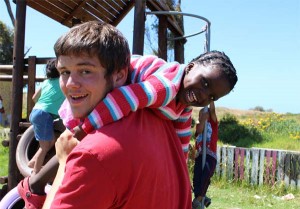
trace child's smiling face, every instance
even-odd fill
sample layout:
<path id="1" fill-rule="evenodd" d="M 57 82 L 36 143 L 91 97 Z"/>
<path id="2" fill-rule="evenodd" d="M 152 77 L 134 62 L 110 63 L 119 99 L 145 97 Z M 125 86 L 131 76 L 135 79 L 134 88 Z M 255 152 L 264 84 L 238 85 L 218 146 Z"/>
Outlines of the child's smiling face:
<path id="1" fill-rule="evenodd" d="M 215 101 L 222 97 L 226 95 L 230 92 L 230 84 L 226 76 L 220 68 L 215 66 L 205 66 L 197 64 L 193 63 L 188 64 L 185 69 L 185 73 L 180 89 L 178 93 L 177 98 L 179 102 L 189 106 L 195 106 L 200 107 L 207 106 L 211 101 Z"/>

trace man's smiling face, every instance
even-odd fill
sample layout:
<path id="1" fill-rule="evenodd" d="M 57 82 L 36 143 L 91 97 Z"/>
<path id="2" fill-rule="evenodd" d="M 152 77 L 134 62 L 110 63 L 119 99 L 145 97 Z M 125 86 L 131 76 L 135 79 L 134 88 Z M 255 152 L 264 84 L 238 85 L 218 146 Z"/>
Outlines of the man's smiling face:
<path id="1" fill-rule="evenodd" d="M 72 55 L 68 56 L 64 55 L 58 57 L 57 62 L 57 68 L 60 73 L 60 86 L 67 99 L 69 103 L 74 117 L 77 118 L 83 118 L 87 116 L 94 108 L 105 96 L 111 89 L 112 84 L 108 81 L 110 80 L 105 77 L 106 73 L 106 69 L 103 68 L 99 60 L 96 56 L 91 57 L 83 54 L 79 56 Z"/>

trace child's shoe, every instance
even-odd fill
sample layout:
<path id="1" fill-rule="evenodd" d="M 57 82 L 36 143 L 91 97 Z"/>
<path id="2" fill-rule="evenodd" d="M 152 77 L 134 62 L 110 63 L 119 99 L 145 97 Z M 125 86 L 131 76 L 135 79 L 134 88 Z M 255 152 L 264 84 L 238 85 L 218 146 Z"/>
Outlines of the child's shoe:
<path id="1" fill-rule="evenodd" d="M 205 207 L 209 207 L 209 206 L 211 203 L 211 199 L 209 197 L 205 196 L 204 203 Z"/>
<path id="2" fill-rule="evenodd" d="M 199 209 L 201 205 L 201 202 L 196 198 L 194 198 L 192 202 L 192 209 Z"/>
<path id="3" fill-rule="evenodd" d="M 19 193 L 22 199 L 24 200 L 26 209 L 41 209 L 43 205 L 46 198 L 46 194 L 44 195 L 40 195 L 34 194 L 30 191 L 29 184 L 29 177 L 25 177 L 22 181 L 21 180 L 17 187 Z"/>

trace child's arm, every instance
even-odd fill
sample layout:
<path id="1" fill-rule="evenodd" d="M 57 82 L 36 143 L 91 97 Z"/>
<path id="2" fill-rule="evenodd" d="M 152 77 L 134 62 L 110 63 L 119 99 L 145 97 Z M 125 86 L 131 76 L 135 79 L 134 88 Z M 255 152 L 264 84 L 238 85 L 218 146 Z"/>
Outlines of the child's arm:
<path id="1" fill-rule="evenodd" d="M 106 96 L 95 108 L 84 121 L 82 125 L 84 132 L 88 133 L 105 125 L 106 124 L 116 121 L 128 115 L 131 111 L 135 111 L 146 107 L 157 108 L 166 105 L 175 98 L 179 89 L 182 73 L 178 63 L 166 63 L 165 61 L 154 56 L 143 56 L 132 60 L 131 64 L 134 69 L 131 75 L 131 80 L 132 84 L 115 89 Z M 73 126 L 68 128 L 74 128 Z"/>
<path id="2" fill-rule="evenodd" d="M 177 134 L 180 140 L 182 147 L 183 152 L 186 159 L 188 158 L 189 145 L 192 133 L 191 131 L 191 127 L 192 119 L 191 120 L 192 109 L 190 108 L 186 108 L 182 113 L 178 119 L 174 121 L 173 122 L 174 127 Z"/>
<path id="3" fill-rule="evenodd" d="M 208 112 L 205 112 L 205 108 L 204 108 L 200 110 L 199 113 L 198 119 L 199 123 L 196 126 L 196 132 L 195 134 L 196 136 L 202 133 L 203 133 L 205 124 L 205 122 L 208 118 L 209 114 Z"/>
<path id="4" fill-rule="evenodd" d="M 213 101 L 211 102 L 210 103 L 209 108 L 210 116 L 211 120 L 215 122 L 217 122 L 217 117 L 215 109 L 215 105 Z"/>
<path id="5" fill-rule="evenodd" d="M 37 103 L 38 100 L 41 95 L 41 90 L 43 89 L 39 88 L 34 94 L 32 97 L 32 101 L 33 99 L 34 103 Z"/>

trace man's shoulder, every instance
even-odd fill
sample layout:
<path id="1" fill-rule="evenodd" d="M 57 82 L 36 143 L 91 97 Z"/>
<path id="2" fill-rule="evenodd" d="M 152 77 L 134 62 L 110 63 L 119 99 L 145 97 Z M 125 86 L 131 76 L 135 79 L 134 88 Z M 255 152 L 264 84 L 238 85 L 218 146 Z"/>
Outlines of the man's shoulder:
<path id="1" fill-rule="evenodd" d="M 168 120 L 164 120 L 160 118 L 150 109 L 144 108 L 131 113 L 127 116 L 119 120 L 112 123 L 108 124 L 93 132 L 87 135 L 82 141 L 85 147 L 96 148 L 102 149 L 101 146 L 108 146 L 113 147 L 120 146 L 125 146 L 134 147 L 134 143 L 139 143 L 140 137 L 146 138 L 152 135 L 166 135 L 171 132 L 166 129 L 162 129 L 161 126 L 164 126 L 172 128 L 173 127 L 172 122 Z"/>

